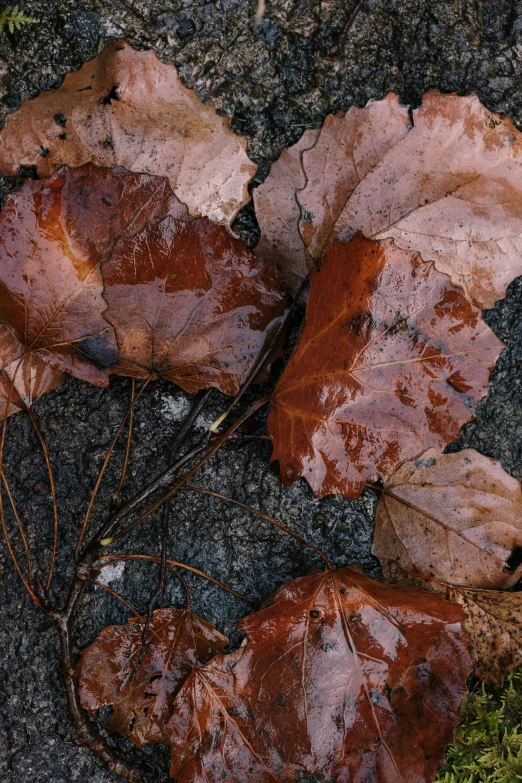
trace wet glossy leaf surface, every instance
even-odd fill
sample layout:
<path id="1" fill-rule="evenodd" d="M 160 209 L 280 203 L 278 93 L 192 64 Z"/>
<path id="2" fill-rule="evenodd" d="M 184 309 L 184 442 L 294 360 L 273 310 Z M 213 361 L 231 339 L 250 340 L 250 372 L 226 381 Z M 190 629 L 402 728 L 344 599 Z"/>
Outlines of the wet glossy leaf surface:
<path id="1" fill-rule="evenodd" d="M 485 682 L 501 685 L 505 674 L 511 669 L 522 664 L 522 593 L 480 590 L 460 588 L 448 589 L 449 598 L 462 606 L 467 615 L 464 625 L 471 639 L 470 649 L 474 665 L 474 674 Z"/>
<path id="2" fill-rule="evenodd" d="M 21 359 L 17 359 L 0 371 L 0 420 L 5 419 L 7 405 L 9 410 L 9 415 L 31 407 L 40 397 L 52 391 L 58 387 L 64 378 L 64 374 L 53 370 L 36 354 L 28 354 Z"/>
<path id="3" fill-rule="evenodd" d="M 36 353 L 56 371 L 66 371 L 82 379 L 98 385 L 107 385 L 108 369 L 116 359 L 116 343 L 112 329 L 103 317 L 106 306 L 102 296 L 101 262 L 107 258 L 118 236 L 135 234 L 151 218 L 168 214 L 172 197 L 166 181 L 144 175 L 133 175 L 121 169 L 98 169 L 90 165 L 74 170 L 63 169 L 48 180 L 26 182 L 19 191 L 9 196 L 0 215 L 0 323 L 4 329 L 1 354 L 4 367 L 24 352 Z M 10 330 L 6 349 L 6 330 Z"/>
<path id="4" fill-rule="evenodd" d="M 243 205 L 249 201 L 247 186 L 257 167 L 246 155 L 246 141 L 230 131 L 228 119 L 218 116 L 214 109 L 201 103 L 193 93 L 182 85 L 173 66 L 162 64 L 152 51 L 137 52 L 124 42 L 114 42 L 77 72 L 68 75 L 59 89 L 43 93 L 35 99 L 24 103 L 21 109 L 9 118 L 0 136 L 0 171 L 4 174 L 16 174 L 20 166 L 35 166 L 40 176 L 48 176 L 63 164 L 76 167 L 88 162 L 103 166 L 123 166 L 131 171 L 168 177 L 175 194 L 189 208 L 191 215 L 204 215 L 222 223 L 230 223 Z"/>
<path id="5" fill-rule="evenodd" d="M 453 604 L 418 589 L 393 587 L 372 580 L 357 571 L 347 568 L 310 575 L 288 582 L 276 595 L 272 605 L 242 620 L 239 627 L 247 633 L 247 643 L 231 656 L 218 656 L 207 666 L 195 670 L 176 698 L 175 713 L 168 727 L 173 748 L 172 774 L 183 783 L 199 783 L 222 780 L 249 781 L 293 780 L 291 767 L 270 776 L 265 772 L 279 762 L 298 766 L 322 780 L 386 783 L 431 781 L 442 762 L 445 745 L 451 740 L 458 718 L 457 706 L 466 692 L 466 679 L 471 667 L 466 636 L 462 629 L 463 612 Z"/>
<path id="6" fill-rule="evenodd" d="M 166 743 L 165 726 L 171 714 L 173 699 L 194 665 L 205 663 L 214 655 L 227 647 L 228 640 L 209 624 L 189 611 L 171 608 L 154 611 L 147 636 L 145 652 L 140 661 L 144 618 L 131 618 L 128 625 L 105 627 L 94 643 L 83 652 L 78 667 L 81 700 L 84 708 L 92 712 L 104 706 L 112 706 L 114 711 L 109 724 L 112 730 L 129 736 L 139 746 L 151 742 Z"/>
<path id="7" fill-rule="evenodd" d="M 489 112 L 475 96 L 461 97 L 430 92 L 425 95 L 421 107 L 413 111 L 413 126 L 406 107 L 401 107 L 395 94 L 360 109 L 351 108 L 345 116 L 328 116 L 313 147 L 301 153 L 296 145 L 286 155 L 296 155 L 301 162 L 300 178 L 274 170 L 274 182 L 270 176 L 262 187 L 269 191 L 276 185 L 289 201 L 296 197 L 302 210 L 299 231 L 293 231 L 291 243 L 285 239 L 281 225 L 270 219 L 270 210 L 259 200 L 259 222 L 266 236 L 261 251 L 269 253 L 284 241 L 288 254 L 289 275 L 299 268 L 302 278 L 306 272 L 302 260 L 304 247 L 316 264 L 321 261 L 329 241 L 348 241 L 359 229 L 369 238 L 394 238 L 400 247 L 419 252 L 424 261 L 433 261 L 438 270 L 448 274 L 481 307 L 492 307 L 496 300 L 504 296 L 508 284 L 522 272 L 521 252 L 522 248 L 522 136 L 509 120 Z"/>
<path id="8" fill-rule="evenodd" d="M 457 453 L 442 455 L 435 450 L 430 450 L 414 461 L 403 464 L 386 483 L 377 507 L 375 536 L 372 551 L 379 558 L 385 577 L 400 581 L 408 580 L 407 574 L 416 573 L 455 584 L 492 589 L 509 588 L 519 580 L 522 568 L 510 569 L 509 562 L 513 551 L 522 545 L 522 490 L 519 482 L 504 471 L 498 461 L 483 456 L 470 448 Z"/>
<path id="9" fill-rule="evenodd" d="M 374 242 L 358 234 L 349 245 L 338 243 L 330 247 L 321 270 L 313 273 L 305 323 L 299 342 L 276 387 L 267 425 L 274 444 L 273 458 L 279 460 L 283 479 L 288 483 L 303 475 L 319 497 L 334 492 L 357 498 L 367 481 L 389 477 L 402 461 L 416 456 L 431 446 L 439 448 L 458 436 L 459 428 L 472 417 L 477 403 L 486 392 L 489 376 L 503 345 L 481 319 L 479 310 L 442 274 L 413 254 L 398 248 L 392 241 Z"/>
<path id="10" fill-rule="evenodd" d="M 116 372 L 139 377 L 160 376 L 168 378 L 189 392 L 215 385 L 228 394 L 236 393 L 266 341 L 266 337 L 276 329 L 284 312 L 285 304 L 273 267 L 255 258 L 241 241 L 234 239 L 222 228 L 204 219 L 188 222 L 169 217 L 162 221 L 151 223 L 137 236 L 119 241 L 110 259 L 103 266 L 104 297 L 108 305 L 105 318 L 115 328 L 119 357 Z"/>
<path id="11" fill-rule="evenodd" d="M 206 219 L 189 220 L 186 209 L 174 196 L 166 179 L 134 174 L 120 168 L 101 169 L 89 164 L 76 170 L 62 169 L 46 181 L 29 182 L 8 198 L 0 220 L 0 372 L 23 354 L 37 356 L 56 372 L 66 371 L 96 385 L 107 385 L 109 373 L 117 372 L 138 377 L 166 376 L 190 392 L 213 385 L 230 394 L 236 393 L 284 312 L 286 304 L 273 264 L 255 258 L 242 242 Z M 30 397 L 38 396 L 55 382 L 48 373 L 45 380 L 39 373 Z"/>

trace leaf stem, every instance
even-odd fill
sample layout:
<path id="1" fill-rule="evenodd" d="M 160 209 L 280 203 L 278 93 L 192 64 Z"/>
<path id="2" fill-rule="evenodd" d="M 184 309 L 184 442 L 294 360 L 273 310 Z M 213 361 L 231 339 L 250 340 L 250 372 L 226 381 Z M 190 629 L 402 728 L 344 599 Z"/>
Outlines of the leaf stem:
<path id="1" fill-rule="evenodd" d="M 334 567 L 325 553 L 318 547 L 309 542 L 297 533 L 279 521 L 255 508 L 220 493 L 214 491 L 191 485 L 185 485 L 181 490 L 191 491 L 209 496 L 231 503 L 242 509 L 263 519 L 284 532 L 296 540 L 304 546 L 309 548 L 315 552 L 325 563 L 328 569 L 332 569 Z"/>

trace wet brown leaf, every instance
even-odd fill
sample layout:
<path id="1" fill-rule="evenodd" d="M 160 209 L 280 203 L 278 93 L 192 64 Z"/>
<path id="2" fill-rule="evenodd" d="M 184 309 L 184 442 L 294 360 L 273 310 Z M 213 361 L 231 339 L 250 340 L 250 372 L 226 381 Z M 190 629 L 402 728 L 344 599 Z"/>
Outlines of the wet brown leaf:
<path id="1" fill-rule="evenodd" d="M 522 574 L 522 565 L 512 571 L 508 563 L 514 549 L 522 546 L 522 489 L 520 483 L 505 472 L 498 461 L 486 457 L 471 449 L 443 455 L 432 449 L 413 461 L 402 464 L 386 483 L 377 507 L 376 526 L 372 551 L 380 560 L 384 575 L 396 581 L 408 580 L 406 573 L 416 573 L 455 584 L 483 588 L 507 589 L 517 583 Z"/>
<path id="2" fill-rule="evenodd" d="M 356 570 L 345 568 L 303 577 L 287 583 L 276 595 L 272 605 L 242 620 L 240 626 L 249 639 L 233 656 L 217 656 L 209 665 L 195 670 L 178 695 L 168 729 L 173 749 L 171 774 L 181 783 L 208 783 L 225 779 L 235 782 L 294 781 L 287 766 L 274 774 L 274 764 L 290 764 L 322 779 L 361 783 L 395 783 L 432 781 L 443 760 L 445 746 L 452 740 L 454 726 L 459 722 L 457 708 L 466 691 L 466 680 L 471 668 L 461 609 L 437 596 L 417 589 L 394 587 L 369 579 Z"/>
<path id="3" fill-rule="evenodd" d="M 104 297 L 108 305 L 105 318 L 114 327 L 118 343 L 119 363 L 116 372 L 142 378 L 153 376 L 166 377 L 189 392 L 214 386 L 230 396 L 238 391 L 270 334 L 276 329 L 284 312 L 285 304 L 273 266 L 254 257 L 242 242 L 230 236 L 226 230 L 205 219 L 189 222 L 168 217 L 164 221 L 149 223 L 139 235 L 118 242 L 110 259 L 103 265 Z"/>
<path id="4" fill-rule="evenodd" d="M 88 162 L 103 166 L 122 166 L 132 171 L 168 177 L 175 194 L 195 216 L 205 215 L 218 222 L 229 224 L 249 198 L 247 187 L 257 168 L 246 155 L 246 141 L 230 131 L 228 119 L 218 116 L 214 109 L 199 102 L 194 93 L 182 85 L 173 66 L 162 64 L 153 51 L 134 51 L 127 43 L 115 42 L 108 45 L 100 55 L 87 63 L 77 72 L 67 75 L 61 87 L 24 103 L 20 110 L 9 118 L 0 136 L 0 173 L 15 174 L 20 166 L 35 166 L 40 176 L 48 176 L 63 164 L 76 167 Z"/>
<path id="5" fill-rule="evenodd" d="M 28 354 L 21 359 L 17 359 L 0 371 L 0 421 L 6 417 L 6 410 L 9 402 L 9 415 L 32 407 L 39 398 L 57 388 L 64 378 L 64 374 L 53 370 L 35 354 Z"/>
<path id="6" fill-rule="evenodd" d="M 112 329 L 102 316 L 107 306 L 102 297 L 101 264 L 109 255 L 118 236 L 133 236 L 151 219 L 181 210 L 165 180 L 144 175 L 134 175 L 122 169 L 98 169 L 90 164 L 74 171 L 64 168 L 45 181 L 29 181 L 8 197 L 0 216 L 0 360 L 2 369 L 23 353 L 35 353 L 57 372 L 66 371 L 82 379 L 98 385 L 107 385 L 108 369 L 116 360 L 116 343 Z"/>
<path id="7" fill-rule="evenodd" d="M 266 747 L 257 735 L 252 711 L 247 703 L 239 697 L 235 690 L 236 682 L 233 669 L 242 655 L 242 650 L 227 656 L 218 656 L 205 667 L 194 668 L 174 703 L 173 714 L 166 731 L 172 745 L 171 764 L 171 776 L 176 778 L 178 783 L 215 783 L 225 780 L 231 783 L 294 783 L 299 767 L 286 763 L 276 748 Z"/>
<path id="8" fill-rule="evenodd" d="M 253 252 L 260 258 L 274 260 L 282 278 L 294 297 L 304 279 L 314 266 L 313 260 L 304 245 L 299 232 L 301 209 L 296 197 L 296 192 L 305 186 L 306 180 L 302 165 L 302 152 L 315 144 L 319 130 L 307 130 L 296 144 L 282 152 L 280 158 L 272 165 L 268 179 L 253 191 L 253 197 L 261 233 L 261 239 Z"/>
<path id="9" fill-rule="evenodd" d="M 474 674 L 485 682 L 501 685 L 505 674 L 511 669 L 522 664 L 522 593 L 466 589 L 458 587 L 448 589 L 448 595 L 451 600 L 460 604 L 468 615 L 463 624 L 471 639 L 470 651 L 474 662 Z"/>
<path id="10" fill-rule="evenodd" d="M 409 123 L 406 111 L 393 94 L 360 110 L 351 109 L 345 117 L 328 117 L 313 147 L 301 155 L 306 186 L 296 194 L 302 210 L 300 231 L 303 242 L 315 261 L 319 262 L 329 241 L 348 241 L 359 229 L 369 238 L 394 238 L 400 247 L 419 252 L 424 261 L 433 261 L 439 271 L 449 274 L 454 283 L 461 285 L 479 307 L 488 307 L 505 294 L 506 286 L 522 272 L 522 136 L 509 120 L 494 114 L 483 107 L 476 96 L 461 97 L 430 92 L 424 96 L 422 106 L 413 112 L 414 125 Z M 261 214 L 259 218 L 265 234 L 264 248 L 272 248 L 279 240 L 279 232 Z M 302 248 L 287 261 L 293 271 L 300 263 Z M 291 177 L 278 186 L 295 193 L 295 186 Z M 272 187 L 268 177 L 265 188 Z"/>
<path id="11" fill-rule="evenodd" d="M 488 378 L 503 345 L 481 319 L 480 313 L 448 279 L 416 255 L 398 248 L 393 241 L 375 242 L 359 234 L 347 245 L 339 243 L 330 246 L 321 270 L 312 274 L 306 320 L 299 342 L 276 387 L 267 425 L 274 444 L 273 458 L 279 460 L 283 479 L 288 483 L 303 475 L 319 497 L 333 492 L 356 498 L 368 480 L 387 479 L 402 461 L 415 457 L 429 447 L 440 447 L 457 436 L 461 425 L 471 418 L 477 403 L 487 390 Z"/>
<path id="12" fill-rule="evenodd" d="M 228 640 L 209 624 L 189 611 L 171 608 L 154 611 L 149 629 L 145 653 L 140 663 L 144 618 L 130 618 L 128 625 L 105 627 L 94 643 L 84 651 L 78 665 L 79 689 L 82 706 L 92 712 L 104 706 L 112 706 L 114 711 L 109 723 L 111 729 L 128 736 L 140 747 L 149 742 L 168 743 L 165 727 L 171 715 L 173 699 L 190 672 L 192 666 L 205 663 L 228 646 Z"/>

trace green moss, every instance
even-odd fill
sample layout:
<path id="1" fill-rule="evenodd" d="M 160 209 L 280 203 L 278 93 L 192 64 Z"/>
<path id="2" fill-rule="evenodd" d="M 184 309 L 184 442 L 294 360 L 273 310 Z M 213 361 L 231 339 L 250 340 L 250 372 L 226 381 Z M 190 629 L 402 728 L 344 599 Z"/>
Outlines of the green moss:
<path id="1" fill-rule="evenodd" d="M 36 23 L 37 20 L 25 15 L 25 13 L 19 9 L 18 5 L 6 7 L 3 11 L 0 12 L 0 30 L 6 25 L 11 33 L 13 33 L 15 28 L 19 30 L 22 26 Z"/>
<path id="2" fill-rule="evenodd" d="M 457 729 L 454 743 L 448 749 L 446 755 L 446 765 L 437 778 L 437 783 L 515 783 L 522 780 L 522 666 L 508 674 L 502 687 L 478 685 L 476 691 L 469 695 L 463 702 L 460 709 L 463 720 Z"/>

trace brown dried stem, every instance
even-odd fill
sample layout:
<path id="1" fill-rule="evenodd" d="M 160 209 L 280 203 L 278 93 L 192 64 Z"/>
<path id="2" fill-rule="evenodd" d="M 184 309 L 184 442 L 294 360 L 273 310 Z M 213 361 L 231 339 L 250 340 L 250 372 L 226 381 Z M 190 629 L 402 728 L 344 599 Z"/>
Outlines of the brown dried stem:
<path id="1" fill-rule="evenodd" d="M 53 512 L 53 545 L 49 570 L 45 590 L 49 590 L 53 577 L 57 553 L 58 543 L 59 521 L 55 480 L 48 448 L 38 423 L 30 407 L 25 408 L 39 441 L 43 452 L 46 464 L 52 496 Z"/>
<path id="2" fill-rule="evenodd" d="M 125 455 L 120 480 L 116 491 L 113 495 L 113 501 L 115 504 L 118 499 L 124 484 L 127 475 L 131 450 L 133 431 L 134 415 L 135 393 L 135 379 L 132 377 L 131 394 L 131 400 L 129 420 L 129 426 L 127 436 Z"/>
<path id="3" fill-rule="evenodd" d="M 191 485 L 186 485 L 180 489 L 207 495 L 222 500 L 226 501 L 238 507 L 263 519 L 284 532 L 296 540 L 303 545 L 313 550 L 325 563 L 329 569 L 334 567 L 325 553 L 319 548 L 309 542 L 297 533 L 289 528 L 285 525 L 274 518 L 249 505 L 243 503 L 230 497 L 214 491 Z"/>
<path id="4" fill-rule="evenodd" d="M 92 492 L 89 504 L 82 526 L 79 538 L 75 550 L 76 557 L 81 547 L 92 510 L 95 501 L 106 469 L 123 428 L 127 420 L 130 416 L 135 404 L 148 385 L 151 379 L 149 377 L 144 383 L 136 396 L 133 395 L 132 401 L 125 415 L 119 425 L 110 446 L 99 472 L 94 488 Z"/>
<path id="5" fill-rule="evenodd" d="M 173 560 L 167 559 L 166 561 L 167 565 L 184 569 L 204 578 L 244 601 L 260 606 L 260 602 L 255 599 L 250 598 L 224 584 L 219 580 L 196 568 L 187 564 Z M 157 556 L 142 554 L 131 554 L 111 554 L 99 556 L 98 560 L 103 561 L 98 567 L 104 567 L 118 561 L 133 560 L 144 560 L 160 564 L 161 558 Z"/>
<path id="6" fill-rule="evenodd" d="M 110 537 L 110 543 L 122 537 L 131 531 L 184 486 L 208 461 L 235 432 L 252 416 L 261 408 L 270 401 L 270 396 L 268 395 L 253 403 L 229 428 L 226 432 L 219 436 L 214 443 L 203 457 L 180 481 L 142 514 L 139 518 L 115 535 L 111 535 L 115 525 L 114 521 L 109 527 L 105 533 L 104 537 Z"/>
<path id="7" fill-rule="evenodd" d="M 128 608 L 135 616 L 139 617 L 140 615 L 138 611 L 128 602 L 124 598 L 111 588 L 107 585 L 96 580 L 90 579 L 91 583 L 101 588 L 116 598 Z"/>

